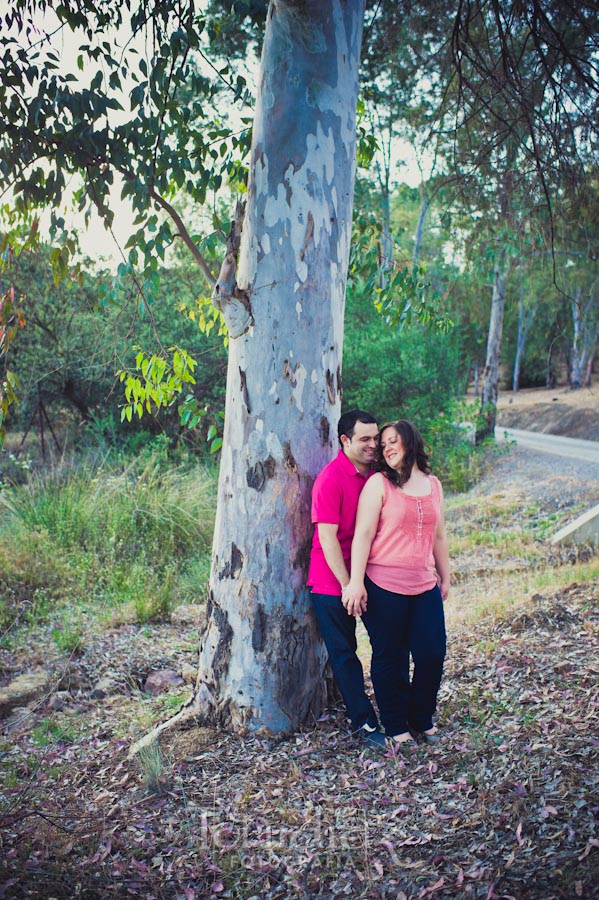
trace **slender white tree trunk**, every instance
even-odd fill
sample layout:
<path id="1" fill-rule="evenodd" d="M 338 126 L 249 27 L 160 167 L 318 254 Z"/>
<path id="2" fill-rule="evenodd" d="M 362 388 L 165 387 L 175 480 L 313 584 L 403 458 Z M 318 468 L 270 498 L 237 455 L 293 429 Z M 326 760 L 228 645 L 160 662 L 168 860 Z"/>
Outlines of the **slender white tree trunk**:
<path id="1" fill-rule="evenodd" d="M 527 339 L 533 322 L 535 317 L 536 307 L 525 308 L 524 301 L 524 288 L 520 290 L 516 348 L 512 384 L 512 388 L 513 392 L 518 392 L 520 385 L 520 378 L 521 364 Z"/>
<path id="2" fill-rule="evenodd" d="M 588 360 L 585 369 L 584 379 L 583 383 L 586 388 L 591 386 L 593 370 L 594 356 L 594 352 Z"/>
<path id="3" fill-rule="evenodd" d="M 430 199 L 427 195 L 424 185 L 421 185 L 421 207 L 415 235 L 414 249 L 413 253 L 412 262 L 413 269 L 417 268 L 419 264 L 420 253 L 424 234 L 424 225 L 426 217 L 430 204 Z"/>
<path id="4" fill-rule="evenodd" d="M 381 258 L 379 270 L 379 286 L 385 291 L 389 279 L 388 274 L 393 268 L 394 249 L 391 228 L 390 190 L 392 143 L 391 129 L 384 126 L 382 122 L 379 122 L 380 140 L 380 148 L 382 160 L 377 167 L 378 178 L 381 202 Z"/>
<path id="5" fill-rule="evenodd" d="M 311 537 L 310 498 L 314 476 L 337 450 L 336 424 L 340 411 L 344 301 L 349 257 L 355 163 L 355 119 L 364 1 L 358 0 L 270 0 L 254 126 L 248 198 L 236 272 L 233 251 L 226 260 L 214 295 L 234 336 L 230 342 L 225 422 L 207 625 L 202 641 L 194 704 L 197 714 L 230 727 L 288 731 L 318 715 L 326 699 L 323 672 L 326 657 L 316 631 L 305 584 Z"/>
<path id="6" fill-rule="evenodd" d="M 573 338 L 572 345 L 570 383 L 573 388 L 579 388 L 590 381 L 590 375 L 589 364 L 593 357 L 596 349 L 599 331 L 599 297 L 592 288 L 584 304 L 582 300 L 582 291 L 578 289 L 575 297 L 571 301 L 571 306 L 573 318 Z"/>
<path id="7" fill-rule="evenodd" d="M 381 189 L 381 206 L 382 218 L 381 241 L 381 259 L 379 279 L 380 286 L 383 290 L 387 287 L 388 277 L 388 273 L 393 267 L 393 259 L 394 251 L 391 230 L 390 196 L 388 176 L 385 181 L 380 183 Z"/>
<path id="8" fill-rule="evenodd" d="M 495 264 L 492 300 L 485 368 L 483 372 L 480 421 L 476 433 L 477 442 L 493 435 L 496 422 L 496 411 L 498 395 L 500 361 L 507 278 L 507 272 L 503 263 L 499 261 Z"/>
<path id="9" fill-rule="evenodd" d="M 579 388 L 582 384 L 582 362 L 581 313 L 581 292 L 578 288 L 575 298 L 571 299 L 571 305 L 573 321 L 572 360 L 570 376 L 570 383 L 572 388 Z"/>

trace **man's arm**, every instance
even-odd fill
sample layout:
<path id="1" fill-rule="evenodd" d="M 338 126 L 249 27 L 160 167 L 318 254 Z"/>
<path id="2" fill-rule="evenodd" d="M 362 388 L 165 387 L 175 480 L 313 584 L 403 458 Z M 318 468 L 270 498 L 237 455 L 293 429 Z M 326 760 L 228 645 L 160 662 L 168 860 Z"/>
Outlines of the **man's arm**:
<path id="1" fill-rule="evenodd" d="M 343 588 L 349 583 L 350 577 L 346 564 L 343 557 L 341 546 L 337 537 L 338 525 L 336 524 L 318 522 L 317 525 L 319 541 L 327 564 Z"/>
<path id="2" fill-rule="evenodd" d="M 380 475 L 374 475 L 366 484 L 360 496 L 357 513 L 356 526 L 352 543 L 351 562 L 351 576 L 350 583 L 344 595 L 344 604 L 349 614 L 358 615 L 366 609 L 367 593 L 364 584 L 364 576 L 372 543 L 376 534 L 384 496 L 384 490 Z"/>

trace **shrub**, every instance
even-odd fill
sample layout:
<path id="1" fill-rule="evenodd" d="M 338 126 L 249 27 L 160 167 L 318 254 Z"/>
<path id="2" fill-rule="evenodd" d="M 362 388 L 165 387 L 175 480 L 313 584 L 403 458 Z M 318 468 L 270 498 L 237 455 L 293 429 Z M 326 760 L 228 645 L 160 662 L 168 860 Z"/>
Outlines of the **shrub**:
<path id="1" fill-rule="evenodd" d="M 123 469 L 83 466 L 68 473 L 53 470 L 44 475 L 33 475 L 27 484 L 2 489 L 0 500 L 5 512 L 0 528 L 0 620 L 6 625 L 22 616 L 25 611 L 39 619 L 46 617 L 55 606 L 70 602 L 112 605 L 130 603 L 140 621 L 168 616 L 175 600 L 204 598 L 214 518 L 215 496 L 215 470 L 207 467 L 168 467 L 162 457 L 152 457 L 142 465 L 136 460 Z"/>
<path id="2" fill-rule="evenodd" d="M 478 409 L 475 405 L 456 400 L 449 405 L 445 413 L 424 423 L 422 434 L 431 451 L 431 464 L 435 473 L 441 480 L 447 492 L 458 493 L 468 490 L 479 478 L 483 448 L 474 445 L 474 428 Z"/>

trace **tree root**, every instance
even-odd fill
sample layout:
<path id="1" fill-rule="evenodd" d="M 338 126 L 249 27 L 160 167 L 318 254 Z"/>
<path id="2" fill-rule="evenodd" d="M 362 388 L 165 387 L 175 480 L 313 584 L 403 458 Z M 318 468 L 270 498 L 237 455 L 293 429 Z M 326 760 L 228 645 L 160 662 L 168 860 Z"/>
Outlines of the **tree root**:
<path id="1" fill-rule="evenodd" d="M 200 683 L 195 689 L 192 696 L 177 713 L 157 725 L 133 744 L 128 751 L 128 759 L 134 758 L 145 748 L 158 741 L 161 735 L 165 732 L 185 725 L 192 721 L 199 725 L 207 724 L 210 716 L 216 712 L 214 698 L 207 685 Z"/>

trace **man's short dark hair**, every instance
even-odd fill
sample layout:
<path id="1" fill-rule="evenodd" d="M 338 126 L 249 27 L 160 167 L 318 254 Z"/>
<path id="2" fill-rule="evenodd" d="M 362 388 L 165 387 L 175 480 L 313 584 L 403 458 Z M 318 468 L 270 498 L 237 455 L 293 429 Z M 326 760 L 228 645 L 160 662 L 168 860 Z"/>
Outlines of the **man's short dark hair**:
<path id="1" fill-rule="evenodd" d="M 365 424 L 376 424 L 376 419 L 370 413 L 360 410 L 351 410 L 341 415 L 338 424 L 338 437 L 341 444 L 341 436 L 345 435 L 351 440 L 354 433 L 356 423 L 359 422 Z"/>

